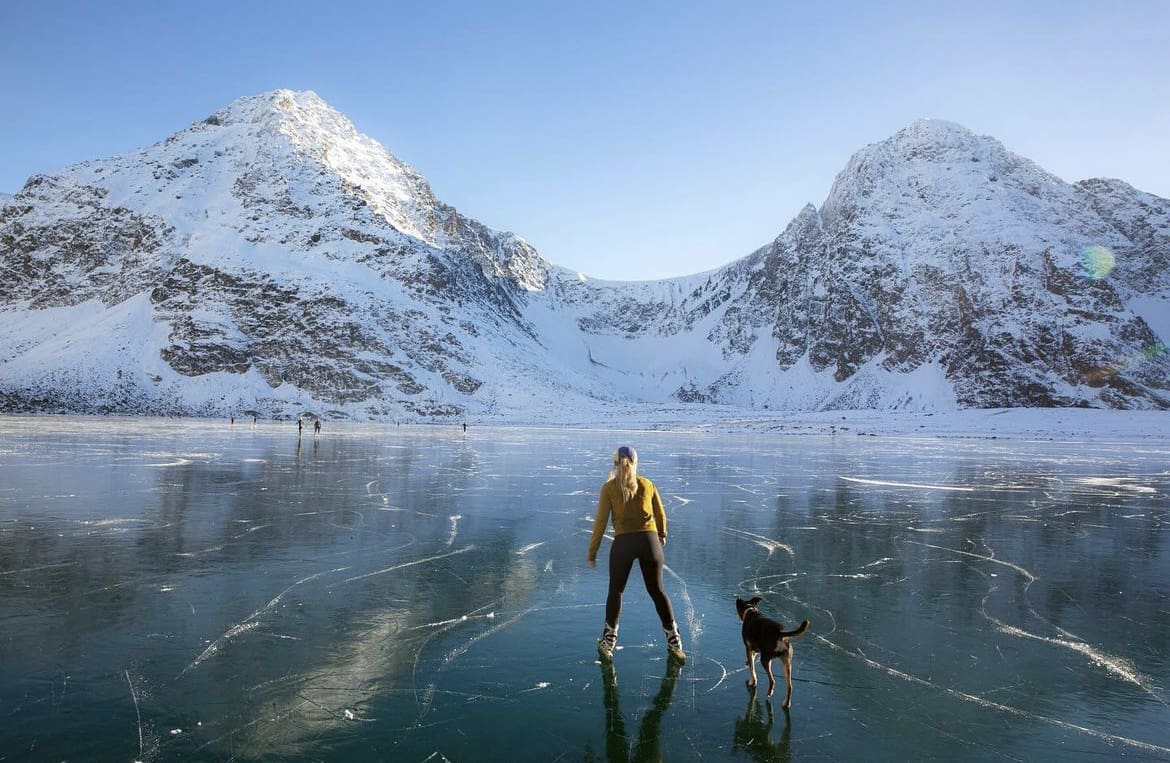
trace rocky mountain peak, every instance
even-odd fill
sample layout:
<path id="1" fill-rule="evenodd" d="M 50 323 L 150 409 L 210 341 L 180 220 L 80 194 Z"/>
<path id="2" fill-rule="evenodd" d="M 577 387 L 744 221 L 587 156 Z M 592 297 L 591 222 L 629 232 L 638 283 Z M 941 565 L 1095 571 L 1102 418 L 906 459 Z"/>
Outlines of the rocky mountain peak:
<path id="1" fill-rule="evenodd" d="M 819 238 L 823 233 L 823 221 L 820 213 L 814 205 L 806 204 L 794 219 L 790 222 L 780 237 L 786 237 L 798 242 L 809 241 Z"/>
<path id="2" fill-rule="evenodd" d="M 216 112 L 206 120 L 207 124 L 222 126 L 238 124 L 276 125 L 291 117 L 309 121 L 331 112 L 334 119 L 347 123 L 350 131 L 356 132 L 348 120 L 331 108 L 312 91 L 295 91 L 284 88 L 263 93 L 241 97 Z"/>
<path id="3" fill-rule="evenodd" d="M 879 187 L 904 187 L 911 181 L 919 185 L 983 186 L 989 183 L 1062 183 L 1059 179 L 1029 161 L 1010 152 L 995 138 L 979 135 L 960 125 L 942 120 L 918 120 L 885 140 L 870 145 L 856 152 L 837 179 L 830 197 L 854 193 L 864 196 L 872 195 Z"/>
<path id="4" fill-rule="evenodd" d="M 1113 232 L 1088 210 L 1072 186 L 1024 158 L 1009 151 L 997 139 L 975 133 L 955 123 L 938 120 L 919 120 L 888 138 L 857 151 L 837 178 L 820 212 L 829 234 L 848 230 L 850 237 L 862 245 L 880 240 L 901 248 L 914 241 L 941 242 L 958 234 L 965 237 L 969 234 L 1000 244 L 1031 238 L 1037 233 L 1056 242 L 1063 236 L 1054 230 L 1053 221 L 1075 219 L 1077 228 L 1107 239 Z"/>
<path id="5" fill-rule="evenodd" d="M 923 118 L 914 121 L 880 143 L 906 152 L 911 155 L 925 153 L 933 158 L 943 158 L 949 155 L 980 152 L 990 144 L 1002 147 L 997 140 L 988 136 L 981 136 L 961 124 L 946 120 Z"/>
<path id="6" fill-rule="evenodd" d="M 148 212 L 166 211 L 181 232 L 206 231 L 209 225 L 232 229 L 251 241 L 272 240 L 274 213 L 306 239 L 313 237 L 313 221 L 330 209 L 352 206 L 406 236 L 433 246 L 442 234 L 435 222 L 439 205 L 424 177 L 372 139 L 358 132 L 353 123 L 312 93 L 278 90 L 243 98 L 149 148 L 69 167 L 59 173 L 80 184 L 107 189 L 109 206 L 126 206 Z M 287 230 L 280 242 L 289 243 Z M 367 231 L 352 235 L 379 235 Z"/>
<path id="7" fill-rule="evenodd" d="M 358 131 L 354 124 L 313 92 L 279 89 L 256 95 L 242 97 L 203 120 L 167 139 L 161 145 L 186 142 L 259 143 L 286 141 L 294 148 L 299 159 L 311 158 L 328 164 L 330 149 L 352 144 L 360 144 L 372 142 Z M 379 144 L 375 144 L 379 153 L 390 154 Z M 192 142 L 187 136 L 200 136 Z"/>

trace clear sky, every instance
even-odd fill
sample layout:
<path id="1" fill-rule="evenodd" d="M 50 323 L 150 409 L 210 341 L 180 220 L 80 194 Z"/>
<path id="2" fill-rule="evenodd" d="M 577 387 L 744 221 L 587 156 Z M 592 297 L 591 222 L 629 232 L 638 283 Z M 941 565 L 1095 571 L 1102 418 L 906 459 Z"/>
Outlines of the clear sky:
<path id="1" fill-rule="evenodd" d="M 1068 181 L 1097 176 L 1118 177 L 1144 190 L 1170 198 L 1170 0 L 915 2 L 689 2 L 424 1 L 402 2 L 159 2 L 0 0 L 0 105 L 0 192 L 15 193 L 29 175 L 150 145 L 241 97 L 279 88 L 313 91 L 429 179 L 436 196 L 491 227 L 513 231 L 530 241 L 550 261 L 597 277 L 628 280 L 684 275 L 721 266 L 771 241 L 808 202 L 819 205 L 851 154 L 922 117 L 948 119 L 990 136 Z"/>

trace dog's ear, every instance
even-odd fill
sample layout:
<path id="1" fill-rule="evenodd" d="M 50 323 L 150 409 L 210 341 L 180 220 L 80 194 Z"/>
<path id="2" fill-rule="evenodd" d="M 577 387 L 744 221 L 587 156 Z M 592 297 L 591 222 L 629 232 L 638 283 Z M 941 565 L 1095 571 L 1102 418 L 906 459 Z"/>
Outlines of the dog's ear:
<path id="1" fill-rule="evenodd" d="M 754 597 L 747 602 L 750 606 L 755 606 L 762 601 L 762 597 Z"/>

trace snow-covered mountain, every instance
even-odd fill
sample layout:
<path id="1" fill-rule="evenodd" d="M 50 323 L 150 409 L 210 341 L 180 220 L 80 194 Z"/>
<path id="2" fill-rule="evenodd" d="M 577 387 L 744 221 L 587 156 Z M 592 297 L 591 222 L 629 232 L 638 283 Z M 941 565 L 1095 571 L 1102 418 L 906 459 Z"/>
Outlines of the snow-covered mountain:
<path id="1" fill-rule="evenodd" d="M 241 100 L 149 149 L 33 177 L 17 195 L 0 198 L 0 261 L 8 278 L 0 300 L 0 409 L 217 415 L 254 411 L 288 417 L 306 410 L 362 420 L 468 416 L 537 421 L 643 404 L 715 404 L 752 409 L 912 408 L 918 410 L 1014 406 L 1170 407 L 1170 365 L 1162 338 L 1170 338 L 1170 202 L 1109 179 L 1067 184 L 988 139 L 946 122 L 922 121 L 854 155 L 820 209 L 808 205 L 773 243 L 718 270 L 681 278 L 631 283 L 597 281 L 550 264 L 520 237 L 485 227 L 436 199 L 425 180 L 312 94 L 277 91 Z"/>

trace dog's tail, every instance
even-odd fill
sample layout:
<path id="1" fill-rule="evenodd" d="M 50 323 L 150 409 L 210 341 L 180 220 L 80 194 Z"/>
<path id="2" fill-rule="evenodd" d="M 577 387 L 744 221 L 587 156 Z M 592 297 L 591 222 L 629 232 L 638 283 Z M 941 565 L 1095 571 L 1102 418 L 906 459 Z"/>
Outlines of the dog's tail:
<path id="1" fill-rule="evenodd" d="M 809 628 L 809 622 L 807 619 L 802 622 L 800 626 L 794 630 L 790 631 L 781 631 L 780 638 L 788 638 L 802 635 Z"/>

